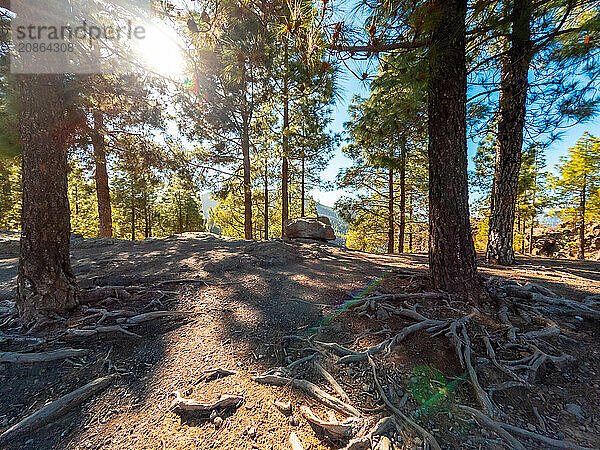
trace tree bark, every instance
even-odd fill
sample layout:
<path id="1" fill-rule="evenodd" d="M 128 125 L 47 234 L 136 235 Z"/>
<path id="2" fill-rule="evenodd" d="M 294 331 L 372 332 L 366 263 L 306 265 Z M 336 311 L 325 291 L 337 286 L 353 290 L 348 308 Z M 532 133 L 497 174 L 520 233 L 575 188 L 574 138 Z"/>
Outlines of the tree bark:
<path id="1" fill-rule="evenodd" d="M 95 170 L 95 178 L 99 223 L 98 236 L 102 238 L 107 237 L 112 237 L 112 219 L 110 193 L 106 157 L 104 135 L 104 122 L 103 113 L 98 110 L 93 111 L 94 126 L 92 132 L 92 142 L 94 154 Z"/>
<path id="2" fill-rule="evenodd" d="M 580 216 L 579 239 L 579 250 L 578 259 L 585 259 L 585 224 L 586 202 L 587 178 L 585 173 L 582 181 L 582 189 L 580 195 Z"/>
<path id="3" fill-rule="evenodd" d="M 282 165 L 282 178 L 281 182 L 282 186 L 281 192 L 282 198 L 282 237 L 285 237 L 285 224 L 289 217 L 289 198 L 288 189 L 289 169 L 288 165 L 289 147 L 288 129 L 289 125 L 289 97 L 288 74 L 288 43 L 287 38 L 285 38 L 284 49 L 284 58 L 285 70 L 283 84 L 283 107 L 282 148 L 283 152 Z"/>
<path id="4" fill-rule="evenodd" d="M 506 57 L 502 61 L 499 110 L 497 153 L 495 172 L 495 188 L 493 194 L 493 208 L 491 213 L 487 249 L 487 261 L 503 265 L 513 265 L 515 261 L 513 246 L 513 238 L 515 214 L 525 119 L 528 87 L 528 72 L 532 54 L 531 31 L 532 0 L 514 0 L 511 18 L 513 29 L 511 35 L 511 44 Z"/>
<path id="5" fill-rule="evenodd" d="M 130 204 L 131 209 L 130 214 L 131 212 L 131 239 L 132 241 L 136 240 L 136 235 L 135 233 L 136 229 L 135 224 L 136 218 L 135 197 L 135 185 L 133 180 L 132 178 L 131 185 L 131 206 Z"/>
<path id="6" fill-rule="evenodd" d="M 75 186 L 74 194 L 75 196 L 75 214 L 78 215 L 79 215 L 79 203 L 78 192 L 78 188 L 76 184 Z"/>
<path id="7" fill-rule="evenodd" d="M 388 238 L 387 253 L 390 254 L 394 253 L 394 188 L 394 172 L 392 167 L 390 167 L 388 173 Z"/>
<path id="8" fill-rule="evenodd" d="M 20 135 L 22 143 L 22 175 L 23 185 L 20 254 L 17 282 L 17 307 L 21 316 L 28 320 L 50 313 L 64 314 L 78 305 L 79 292 L 70 262 L 70 212 L 67 193 L 67 152 L 66 137 L 64 75 L 27 74 L 17 76 L 21 104 L 20 121 Z"/>
<path id="9" fill-rule="evenodd" d="M 264 184 L 264 236 L 265 240 L 269 240 L 269 198 L 268 175 L 268 159 L 265 155 L 265 161 Z"/>
<path id="10" fill-rule="evenodd" d="M 429 270 L 435 288 L 460 295 L 475 304 L 488 297 L 477 272 L 474 245 L 471 231 L 468 200 L 467 169 L 466 114 L 467 75 L 465 47 L 466 43 L 465 22 L 467 6 L 467 0 L 433 0 L 432 5 L 439 14 L 432 32 L 432 43 L 429 51 L 430 59 L 430 77 L 428 89 L 429 177 Z"/>
<path id="11" fill-rule="evenodd" d="M 407 154 L 406 149 L 404 144 L 401 150 L 400 183 L 400 218 L 398 240 L 398 253 L 404 253 L 405 230 L 406 226 L 406 216 L 405 212 L 406 208 L 406 174 Z"/>
<path id="12" fill-rule="evenodd" d="M 536 215 L 536 198 L 537 188 L 538 166 L 538 155 L 537 148 L 535 148 L 534 159 L 534 176 L 533 180 L 532 201 L 532 216 L 529 237 L 529 254 L 532 255 L 533 247 L 534 230 Z"/>
<path id="13" fill-rule="evenodd" d="M 409 196 L 409 222 L 410 226 L 409 239 L 409 252 L 412 253 L 413 251 L 413 236 L 414 232 L 413 215 L 413 201 L 412 190 Z"/>
<path id="14" fill-rule="evenodd" d="M 301 162 L 301 217 L 305 217 L 305 159 L 304 155 L 302 155 Z"/>
<path id="15" fill-rule="evenodd" d="M 252 205 L 251 182 L 251 170 L 250 153 L 249 130 L 248 118 L 245 115 L 242 119 L 242 132 L 241 141 L 243 157 L 243 168 L 244 212 L 244 238 L 250 240 L 253 238 L 252 222 Z"/>

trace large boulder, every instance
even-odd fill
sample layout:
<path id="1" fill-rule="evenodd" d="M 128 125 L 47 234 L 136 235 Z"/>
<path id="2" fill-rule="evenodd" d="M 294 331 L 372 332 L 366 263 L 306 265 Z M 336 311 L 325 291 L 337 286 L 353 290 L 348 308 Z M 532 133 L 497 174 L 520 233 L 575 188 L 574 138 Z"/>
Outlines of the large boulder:
<path id="1" fill-rule="evenodd" d="M 298 218 L 286 220 L 284 233 L 286 238 L 301 238 L 325 241 L 335 240 L 336 238 L 334 231 L 328 218 L 323 216 L 315 218 Z"/>
<path id="2" fill-rule="evenodd" d="M 539 250 L 539 254 L 543 256 L 547 256 L 551 257 L 552 256 L 559 251 L 560 247 L 558 242 L 554 239 L 550 238 L 541 239 L 536 242 L 536 246 L 537 246 Z"/>

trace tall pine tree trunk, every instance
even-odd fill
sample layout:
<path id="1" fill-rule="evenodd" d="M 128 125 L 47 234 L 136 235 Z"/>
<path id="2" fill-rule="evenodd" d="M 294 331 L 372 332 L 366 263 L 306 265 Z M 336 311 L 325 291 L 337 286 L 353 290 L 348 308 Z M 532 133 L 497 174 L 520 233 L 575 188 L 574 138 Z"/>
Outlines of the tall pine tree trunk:
<path id="1" fill-rule="evenodd" d="M 22 206 L 20 256 L 18 269 L 16 305 L 22 317 L 28 320 L 49 313 L 64 314 L 78 305 L 79 292 L 70 262 L 70 212 L 67 194 L 67 155 L 65 119 L 64 75 L 27 74 L 18 76 L 17 80 L 20 94 L 20 134 L 22 146 Z"/>
<path id="2" fill-rule="evenodd" d="M 268 159 L 265 155 L 265 162 L 264 185 L 264 236 L 265 240 L 269 240 L 269 198 L 268 175 Z"/>
<path id="3" fill-rule="evenodd" d="M 580 195 L 580 216 L 579 239 L 579 249 L 578 258 L 583 260 L 585 257 L 585 222 L 586 206 L 586 202 L 587 178 L 585 173 L 583 179 L 582 189 Z"/>
<path id="4" fill-rule="evenodd" d="M 394 253 L 394 172 L 391 166 L 388 171 L 388 238 L 387 253 L 390 254 Z"/>
<path id="5" fill-rule="evenodd" d="M 404 253 L 405 230 L 406 228 L 406 216 L 405 212 L 406 208 L 406 164 L 407 154 L 405 144 L 403 144 L 401 151 L 400 183 L 400 218 L 398 240 L 398 253 Z"/>
<path id="6" fill-rule="evenodd" d="M 104 126 L 103 113 L 96 109 L 93 113 L 94 125 L 92 133 L 92 142 L 94 155 L 95 171 L 95 179 L 99 222 L 98 237 L 112 237 L 112 219 L 110 193 L 106 157 L 104 135 Z"/>
<path id="7" fill-rule="evenodd" d="M 465 51 L 466 40 L 465 25 L 467 0 L 433 0 L 432 5 L 438 15 L 432 34 L 432 44 L 430 50 L 430 77 L 428 89 L 429 177 L 429 265 L 431 278 L 435 288 L 461 295 L 475 304 L 488 297 L 477 273 L 474 244 L 471 231 L 468 198 L 467 171 L 466 112 L 467 77 Z"/>
<path id="8" fill-rule="evenodd" d="M 243 157 L 243 179 L 244 201 L 244 238 L 250 240 L 253 238 L 252 227 L 252 205 L 251 182 L 251 171 L 250 152 L 249 129 L 248 119 L 245 115 L 242 119 L 242 132 L 241 141 Z"/>
<path id="9" fill-rule="evenodd" d="M 285 230 L 286 222 L 289 217 L 289 195 L 288 191 L 289 169 L 288 165 L 289 147 L 288 127 L 289 125 L 289 102 L 288 69 L 288 42 L 287 37 L 285 37 L 284 50 L 284 62 L 285 68 L 283 88 L 283 104 L 282 151 L 283 149 L 281 184 L 282 206 L 282 237 L 285 237 Z"/>
<path id="10" fill-rule="evenodd" d="M 409 252 L 412 253 L 413 251 L 413 236 L 414 232 L 413 215 L 413 199 L 412 190 L 409 196 L 409 224 L 410 228 L 409 237 Z"/>
<path id="11" fill-rule="evenodd" d="M 301 162 L 301 217 L 305 217 L 305 159 L 304 155 L 302 155 Z"/>
<path id="12" fill-rule="evenodd" d="M 131 202 L 130 206 L 131 222 L 131 240 L 134 241 L 136 240 L 136 228 L 135 224 L 136 220 L 135 194 L 135 186 L 133 178 L 132 177 L 130 189 L 131 187 Z"/>
<path id="13" fill-rule="evenodd" d="M 502 61 L 501 75 L 497 148 L 497 154 L 495 172 L 495 188 L 493 194 L 493 207 L 490 220 L 487 250 L 487 261 L 503 265 L 514 265 L 513 237 L 519 173 L 521 164 L 521 158 L 528 86 L 528 72 L 532 54 L 531 31 L 532 0 L 515 0 L 511 16 L 513 27 L 511 35 L 511 44 L 506 57 Z"/>
<path id="14" fill-rule="evenodd" d="M 534 174 L 532 190 L 532 216 L 529 237 L 529 253 L 531 256 L 533 249 L 533 244 L 534 230 L 536 215 L 536 201 L 537 185 L 538 169 L 537 148 L 534 148 L 535 153 L 534 154 Z"/>

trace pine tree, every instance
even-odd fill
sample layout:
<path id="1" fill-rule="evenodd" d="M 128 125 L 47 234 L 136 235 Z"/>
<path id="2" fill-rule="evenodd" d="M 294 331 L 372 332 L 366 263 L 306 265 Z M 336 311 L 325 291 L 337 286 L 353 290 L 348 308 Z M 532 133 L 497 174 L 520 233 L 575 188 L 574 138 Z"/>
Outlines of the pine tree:
<path id="1" fill-rule="evenodd" d="M 21 106 L 20 124 L 23 166 L 23 192 L 21 233 L 21 249 L 17 282 L 17 306 L 21 315 L 27 319 L 49 313 L 66 313 L 78 304 L 79 291 L 70 262 L 70 214 L 67 193 L 67 132 L 64 122 L 66 108 L 65 95 L 65 77 L 61 75 L 32 75 L 18 75 L 17 81 Z"/>
<path id="2" fill-rule="evenodd" d="M 557 202 L 560 206 L 559 213 L 562 218 L 571 222 L 578 224 L 579 238 L 579 248 L 578 259 L 585 259 L 585 233 L 586 225 L 592 217 L 598 214 L 599 205 L 597 199 L 600 186 L 600 139 L 586 133 L 578 141 L 574 147 L 570 149 L 567 157 L 563 157 L 557 167 L 560 176 L 555 181 L 557 193 Z"/>

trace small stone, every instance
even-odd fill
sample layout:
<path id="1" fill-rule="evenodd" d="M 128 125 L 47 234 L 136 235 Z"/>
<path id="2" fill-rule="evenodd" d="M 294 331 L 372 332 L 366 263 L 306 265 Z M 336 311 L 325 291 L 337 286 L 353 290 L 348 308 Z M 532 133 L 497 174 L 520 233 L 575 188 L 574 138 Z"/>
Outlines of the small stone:
<path id="1" fill-rule="evenodd" d="M 584 419 L 585 415 L 582 408 L 578 405 L 574 404 L 567 404 L 566 407 L 567 412 L 568 412 L 573 415 L 582 420 Z"/>
<path id="2" fill-rule="evenodd" d="M 223 419 L 221 417 L 217 416 L 213 419 L 213 423 L 217 429 L 221 427 L 223 423 Z"/>
<path id="3" fill-rule="evenodd" d="M 376 316 L 377 320 L 385 320 L 389 318 L 390 317 L 389 314 L 384 308 L 381 307 L 377 309 Z"/>
<path id="4" fill-rule="evenodd" d="M 250 427 L 248 430 L 248 435 L 250 438 L 254 438 L 256 435 L 256 431 L 255 427 Z"/>
<path id="5" fill-rule="evenodd" d="M 210 420 L 214 420 L 218 415 L 217 411 L 216 410 L 212 410 L 210 415 L 209 418 Z"/>
<path id="6" fill-rule="evenodd" d="M 286 415 L 290 415 L 292 412 L 292 407 L 291 402 L 284 402 L 274 401 L 274 405 L 279 409 L 279 411 Z"/>
<path id="7" fill-rule="evenodd" d="M 529 423 L 527 425 L 528 430 L 534 432 L 536 431 L 536 427 L 533 424 Z"/>
<path id="8" fill-rule="evenodd" d="M 289 425 L 294 427 L 297 426 L 298 426 L 299 422 L 298 418 L 295 416 L 293 415 L 289 417 L 288 420 Z"/>

